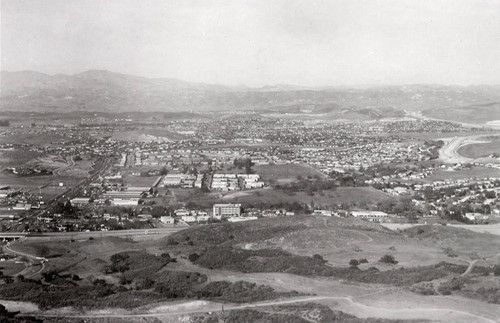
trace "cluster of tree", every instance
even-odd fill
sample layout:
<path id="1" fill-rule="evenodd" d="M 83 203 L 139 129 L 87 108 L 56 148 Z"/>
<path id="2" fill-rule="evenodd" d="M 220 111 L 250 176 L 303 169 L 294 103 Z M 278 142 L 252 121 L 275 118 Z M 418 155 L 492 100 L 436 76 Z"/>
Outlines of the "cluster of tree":
<path id="1" fill-rule="evenodd" d="M 54 208 L 54 213 L 57 213 L 62 214 L 65 216 L 76 216 L 76 208 L 73 207 L 69 201 L 66 201 L 64 202 L 61 201 L 57 203 Z"/>
<path id="2" fill-rule="evenodd" d="M 444 146 L 444 142 L 442 140 L 438 140 L 436 141 L 427 141 L 424 143 L 425 147 L 426 147 L 430 148 L 428 150 L 430 159 L 433 160 L 437 159 L 439 156 L 439 150 Z"/>
<path id="3" fill-rule="evenodd" d="M 396 264 L 399 262 L 395 260 L 394 256 L 386 254 L 387 255 L 382 256 L 379 260 L 379 262 L 383 263 L 392 264 Z"/>
<path id="4" fill-rule="evenodd" d="M 382 201 L 377 204 L 378 210 L 385 212 L 389 214 L 394 214 L 407 217 L 409 220 L 414 221 L 422 214 L 422 210 L 421 210 L 413 204 L 411 197 L 403 197 L 396 200 L 390 199 Z"/>
<path id="5" fill-rule="evenodd" d="M 368 260 L 365 258 L 363 258 L 358 260 L 356 259 L 351 259 L 349 263 L 349 264 L 351 268 L 357 268 L 358 266 L 359 265 L 364 263 L 368 263 Z"/>
<path id="6" fill-rule="evenodd" d="M 245 169 L 246 174 L 250 174 L 253 173 L 252 167 L 254 164 L 251 160 L 250 158 L 245 158 L 239 159 L 241 158 L 235 158 L 233 162 L 233 166 L 238 168 L 239 169 Z"/>
<path id="7" fill-rule="evenodd" d="M 10 124 L 9 120 L 5 119 L 1 119 L 3 120 L 0 120 L 0 127 L 8 127 Z"/>

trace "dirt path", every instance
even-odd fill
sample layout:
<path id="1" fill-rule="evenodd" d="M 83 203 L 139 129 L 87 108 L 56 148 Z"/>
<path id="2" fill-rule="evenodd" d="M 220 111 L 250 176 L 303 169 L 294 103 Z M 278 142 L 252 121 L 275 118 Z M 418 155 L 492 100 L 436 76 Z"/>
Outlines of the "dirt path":
<path id="1" fill-rule="evenodd" d="M 468 267 L 464 273 L 460 275 L 462 276 L 462 277 L 467 275 L 468 274 L 472 271 L 474 267 L 481 259 L 476 259 L 472 261 L 471 261 Z M 495 255 L 490 257 L 483 258 L 482 260 L 487 261 L 495 258 L 500 257 L 500 253 L 499 253 Z"/>
<path id="2" fill-rule="evenodd" d="M 388 307 L 365 305 L 355 300 L 351 297 L 337 296 L 304 296 L 294 298 L 254 303 L 236 304 L 224 304 L 224 310 L 237 310 L 302 303 L 332 301 L 345 304 L 346 306 L 365 314 L 371 313 L 376 314 L 371 317 L 380 317 L 381 312 L 383 317 L 400 317 L 420 319 L 436 319 L 440 321 L 456 322 L 458 318 L 465 322 L 469 321 L 495 323 L 494 319 L 468 312 L 449 308 L 430 308 L 426 307 L 404 308 Z M 157 318 L 211 312 L 219 312 L 223 304 L 211 302 L 195 301 L 162 306 L 140 313 L 135 312 L 129 313 L 114 313 L 92 312 L 84 314 L 66 314 L 62 315 L 54 314 L 40 314 L 39 317 L 92 318 L 116 318 L 129 319 L 134 318 L 157 317 Z"/>
<path id="3" fill-rule="evenodd" d="M 45 268 L 45 259 L 43 258 L 38 257 L 35 255 L 33 255 L 21 252 L 14 250 L 8 245 L 4 246 L 4 251 L 5 251 L 12 254 L 19 255 L 29 258 L 32 261 L 25 262 L 26 266 L 22 271 L 12 276 L 16 277 L 20 275 L 22 275 L 26 277 L 26 278 L 30 278 L 35 276 L 42 272 Z M 35 271 L 34 272 L 34 267 L 33 262 L 37 265 L 41 265 L 39 270 Z M 32 271 L 31 273 L 29 272 Z"/>

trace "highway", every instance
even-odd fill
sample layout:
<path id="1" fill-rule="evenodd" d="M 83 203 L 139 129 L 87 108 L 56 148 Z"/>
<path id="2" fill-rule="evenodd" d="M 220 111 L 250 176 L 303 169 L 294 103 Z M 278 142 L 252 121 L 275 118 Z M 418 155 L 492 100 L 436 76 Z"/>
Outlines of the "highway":
<path id="1" fill-rule="evenodd" d="M 446 143 L 439 151 L 439 157 L 443 162 L 448 163 L 463 163 L 472 162 L 476 159 L 465 157 L 459 154 L 458 150 L 462 147 L 468 145 L 479 143 L 488 142 L 486 141 L 482 141 L 481 138 L 500 135 L 496 133 L 489 134 L 459 137 L 447 138 L 440 139 Z"/>

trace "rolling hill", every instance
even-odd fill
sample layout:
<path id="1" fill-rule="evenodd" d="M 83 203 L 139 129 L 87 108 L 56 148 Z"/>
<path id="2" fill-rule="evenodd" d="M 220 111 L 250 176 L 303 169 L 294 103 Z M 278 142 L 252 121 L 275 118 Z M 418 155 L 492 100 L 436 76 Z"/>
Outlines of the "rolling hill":
<path id="1" fill-rule="evenodd" d="M 371 120 L 386 117 L 400 117 L 405 110 L 418 111 L 430 110 L 437 117 L 447 118 L 456 114 L 447 112 L 462 106 L 469 114 L 483 109 L 489 105 L 500 101 L 500 86 L 471 86 L 467 87 L 455 86 L 426 85 L 389 86 L 346 88 L 311 88 L 280 84 L 258 88 L 240 87 L 194 83 L 173 79 L 156 79 L 120 74 L 106 71 L 92 70 L 72 75 L 49 75 L 31 71 L 1 73 L 1 92 L 0 102 L 2 111 L 57 112 L 88 112 L 92 111 L 109 112 L 152 111 L 171 112 L 188 111 L 261 110 L 272 113 L 296 113 L 304 116 L 309 115 L 329 119 Z M 480 118 L 476 117 L 476 123 L 491 120 L 491 114 Z M 496 107 L 491 113 L 499 113 Z"/>

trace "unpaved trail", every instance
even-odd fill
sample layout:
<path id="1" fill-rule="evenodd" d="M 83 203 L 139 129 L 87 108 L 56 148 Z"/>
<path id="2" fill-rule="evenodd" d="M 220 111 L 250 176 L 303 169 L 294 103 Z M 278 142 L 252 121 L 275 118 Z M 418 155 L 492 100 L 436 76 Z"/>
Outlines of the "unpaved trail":
<path id="1" fill-rule="evenodd" d="M 468 322 L 481 322 L 496 323 L 495 318 L 497 313 L 491 313 L 492 318 L 465 311 L 448 308 L 431 308 L 425 307 L 403 308 L 375 306 L 363 304 L 355 300 L 351 297 L 337 296 L 305 296 L 301 297 L 254 303 L 236 304 L 224 304 L 224 310 L 237 310 L 302 303 L 315 302 L 327 302 L 331 301 L 344 304 L 344 308 L 351 308 L 351 312 L 356 311 L 360 313 L 364 316 L 389 318 L 392 317 L 401 317 L 407 319 L 428 319 L 437 320 L 441 322 L 455 322 L 459 321 Z M 158 318 L 183 315 L 204 313 L 209 312 L 218 312 L 222 309 L 222 304 L 211 302 L 196 301 L 182 303 L 169 306 L 161 306 L 142 313 L 114 313 L 106 311 L 100 311 L 83 314 L 71 313 L 65 313 L 64 315 L 54 314 L 41 314 L 36 316 L 45 317 L 84 318 L 93 319 L 100 318 L 119 318 L 124 319 L 154 317 Z"/>
<path id="2" fill-rule="evenodd" d="M 465 276 L 471 272 L 476 264 L 482 259 L 474 259 L 476 260 L 471 261 L 467 269 L 466 270 L 461 276 Z M 495 255 L 490 257 L 483 258 L 482 260 L 487 261 L 495 258 L 500 257 L 500 253 L 499 253 Z"/>
<path id="3" fill-rule="evenodd" d="M 8 245 L 4 246 L 4 251 L 5 251 L 12 254 L 24 256 L 30 259 L 31 261 L 26 263 L 27 266 L 20 272 L 14 275 L 16 277 L 20 275 L 22 275 L 27 278 L 29 278 L 33 277 L 42 272 L 45 268 L 45 266 L 44 259 L 40 259 L 35 255 L 25 253 L 14 250 Z M 34 271 L 34 267 L 31 262 L 33 262 L 38 265 L 41 265 L 39 270 L 35 271 Z"/>

